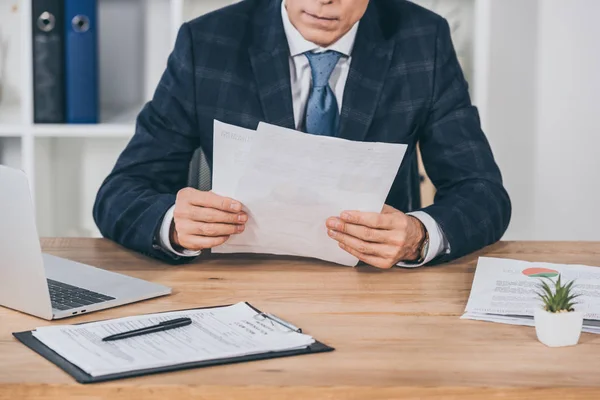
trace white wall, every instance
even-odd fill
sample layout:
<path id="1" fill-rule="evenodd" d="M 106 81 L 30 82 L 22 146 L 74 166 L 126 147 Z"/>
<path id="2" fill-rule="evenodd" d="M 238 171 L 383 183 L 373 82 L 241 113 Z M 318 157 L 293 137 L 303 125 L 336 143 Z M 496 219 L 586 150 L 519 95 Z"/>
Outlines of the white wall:
<path id="1" fill-rule="evenodd" d="M 539 24 L 538 99 L 535 156 L 536 160 L 535 177 L 535 209 L 534 238 L 542 240 L 600 240 L 600 41 L 600 24 L 597 19 L 600 14 L 600 0 L 540 0 Z"/>
<path id="2" fill-rule="evenodd" d="M 505 186 L 512 200 L 513 208 L 511 223 L 504 239 L 509 240 L 521 240 L 532 239 L 534 200 L 534 159 L 536 83 L 537 68 L 536 53 L 538 38 L 537 32 L 538 0 L 483 0 L 479 5 L 488 22 L 478 21 L 478 34 L 484 36 L 476 49 L 477 65 L 483 69 L 477 71 L 475 103 L 480 108 L 483 128 L 489 140 L 497 162 L 502 172 Z"/>
<path id="3" fill-rule="evenodd" d="M 488 57 L 484 70 L 477 72 L 487 86 L 477 99 L 483 115 L 483 126 L 503 174 L 505 184 L 513 203 L 513 214 L 510 226 L 504 238 L 508 240 L 600 240 L 600 212 L 598 206 L 600 200 L 600 156 L 600 130 L 598 120 L 600 113 L 600 24 L 595 20 L 600 13 L 600 0 L 482 0 L 489 8 L 489 25 L 478 31 L 490 37 L 490 43 L 478 57 Z"/>
<path id="4" fill-rule="evenodd" d="M 98 16 L 99 24 L 98 33 L 100 70 L 100 101 L 102 110 L 109 113 L 113 110 L 142 104 L 144 97 L 145 74 L 146 70 L 144 56 L 144 20 L 145 10 L 144 3 L 136 0 L 103 0 L 98 3 Z"/>
<path id="5" fill-rule="evenodd" d="M 173 46 L 173 37 L 171 37 L 171 28 L 170 24 L 164 22 L 166 17 L 171 13 L 171 3 L 167 0 L 146 0 L 145 7 L 145 44 L 145 62 L 146 74 L 144 94 L 144 100 L 148 100 L 152 98 L 162 75 L 167 65 L 168 57 L 172 50 Z"/>

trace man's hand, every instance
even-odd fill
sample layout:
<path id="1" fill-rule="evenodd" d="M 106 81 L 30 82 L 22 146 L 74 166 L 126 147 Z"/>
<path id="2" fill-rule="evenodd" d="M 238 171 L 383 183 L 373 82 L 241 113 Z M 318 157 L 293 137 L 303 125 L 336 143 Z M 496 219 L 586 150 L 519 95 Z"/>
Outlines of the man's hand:
<path id="1" fill-rule="evenodd" d="M 180 248 L 195 251 L 216 247 L 226 242 L 231 235 L 243 233 L 248 217 L 242 210 L 242 204 L 232 199 L 219 196 L 211 192 L 204 192 L 190 188 L 184 188 L 178 192 L 174 212 L 174 223 L 171 230 L 170 238 L 173 245 Z"/>
<path id="2" fill-rule="evenodd" d="M 338 241 L 340 247 L 360 260 L 377 268 L 389 269 L 401 261 L 413 261 L 419 259 L 419 251 L 425 237 L 426 231 L 422 223 L 416 218 L 405 214 L 385 204 L 382 213 L 369 213 L 354 211 L 346 211 L 342 213 L 340 218 L 332 217 L 327 220 L 328 233 L 330 237 Z"/>

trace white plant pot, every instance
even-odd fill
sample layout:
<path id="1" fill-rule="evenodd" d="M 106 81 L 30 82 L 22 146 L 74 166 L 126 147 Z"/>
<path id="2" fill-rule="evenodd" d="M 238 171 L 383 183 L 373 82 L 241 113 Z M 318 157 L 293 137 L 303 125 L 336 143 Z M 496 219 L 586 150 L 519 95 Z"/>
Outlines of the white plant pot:
<path id="1" fill-rule="evenodd" d="M 548 312 L 543 309 L 536 309 L 534 315 L 536 333 L 539 341 L 549 347 L 557 347 L 572 346 L 578 343 L 581 333 L 583 322 L 583 313 L 578 311 L 559 313 L 552 313 Z"/>

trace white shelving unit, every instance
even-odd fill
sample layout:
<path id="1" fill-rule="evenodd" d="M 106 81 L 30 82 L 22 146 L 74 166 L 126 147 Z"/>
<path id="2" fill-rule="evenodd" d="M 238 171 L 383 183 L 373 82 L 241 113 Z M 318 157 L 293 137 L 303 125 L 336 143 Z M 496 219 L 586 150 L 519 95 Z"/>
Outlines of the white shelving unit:
<path id="1" fill-rule="evenodd" d="M 112 168 L 118 156 L 133 134 L 135 119 L 143 104 L 150 99 L 163 72 L 178 31 L 182 23 L 202 14 L 235 2 L 234 0 L 99 0 L 99 28 L 101 113 L 101 123 L 94 125 L 42 125 L 33 123 L 31 35 L 31 0 L 1 0 L 0 5 L 0 42 L 8 40 L 7 68 L 2 80 L 5 96 L 0 102 L 0 163 L 23 169 L 29 177 L 34 196 L 39 234 L 43 236 L 99 236 L 92 217 L 92 206 L 99 187 Z M 486 103 L 489 75 L 488 50 L 491 39 L 489 29 L 491 0 L 418 0 L 423 6 L 432 7 L 450 19 L 459 55 L 477 102 Z M 504 0 L 498 3 L 514 3 L 514 0 Z"/>
<path id="2" fill-rule="evenodd" d="M 36 207 L 38 228 L 41 236 L 99 236 L 92 218 L 92 207 L 96 192 L 135 130 L 135 120 L 143 105 L 150 99 L 163 72 L 180 26 L 184 21 L 234 2 L 230 0 L 98 0 L 99 23 L 100 79 L 101 104 L 100 123 L 91 125 L 51 124 L 33 124 L 31 21 L 31 0 L 3 0 L 0 4 L 0 44 L 8 42 L 8 53 L 2 55 L 7 61 L 6 73 L 1 77 L 4 95 L 0 102 L 0 163 L 23 169 L 29 177 Z"/>

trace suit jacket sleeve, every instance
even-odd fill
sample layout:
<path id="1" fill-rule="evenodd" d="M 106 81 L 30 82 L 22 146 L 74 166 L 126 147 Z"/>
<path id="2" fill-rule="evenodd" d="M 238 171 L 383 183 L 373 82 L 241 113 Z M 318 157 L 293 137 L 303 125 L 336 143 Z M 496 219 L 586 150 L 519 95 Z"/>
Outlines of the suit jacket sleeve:
<path id="1" fill-rule="evenodd" d="M 177 260 L 159 247 L 156 239 L 163 216 L 175 202 L 177 192 L 186 186 L 190 162 L 194 151 L 200 146 L 195 104 L 195 83 L 191 33 L 188 25 L 184 24 L 179 31 L 174 50 L 169 58 L 167 66 L 153 97 L 138 115 L 135 134 L 120 156 L 114 168 L 99 190 L 94 207 L 94 219 L 102 234 L 124 246 L 150 256 L 173 262 Z"/>
<path id="2" fill-rule="evenodd" d="M 511 214 L 511 205 L 509 197 L 503 186 L 501 174 L 495 161 L 489 144 L 482 130 L 477 110 L 471 103 L 466 83 L 452 43 L 448 23 L 442 19 L 438 26 L 434 74 L 433 99 L 429 116 L 420 137 L 420 144 L 424 163 L 426 170 L 437 190 L 434 204 L 424 210 L 436 220 L 447 238 L 451 252 L 435 261 L 440 262 L 460 257 L 498 241 L 507 229 Z"/>

